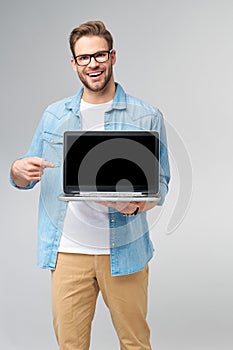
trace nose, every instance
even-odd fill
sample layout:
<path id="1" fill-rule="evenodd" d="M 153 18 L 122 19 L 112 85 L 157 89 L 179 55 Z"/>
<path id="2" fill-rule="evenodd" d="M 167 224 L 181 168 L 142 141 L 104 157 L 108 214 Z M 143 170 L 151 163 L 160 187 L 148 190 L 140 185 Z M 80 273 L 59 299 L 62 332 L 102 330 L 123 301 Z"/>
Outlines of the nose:
<path id="1" fill-rule="evenodd" d="M 98 66 L 98 63 L 93 56 L 92 56 L 88 65 L 88 66 L 93 67 L 94 65 L 94 68 L 97 64 Z"/>

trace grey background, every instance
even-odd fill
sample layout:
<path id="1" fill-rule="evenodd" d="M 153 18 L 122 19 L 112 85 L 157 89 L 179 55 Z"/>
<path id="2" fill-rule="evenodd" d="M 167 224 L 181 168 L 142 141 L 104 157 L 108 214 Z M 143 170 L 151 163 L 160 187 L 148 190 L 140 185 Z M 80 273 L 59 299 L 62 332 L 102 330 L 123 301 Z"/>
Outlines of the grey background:
<path id="1" fill-rule="evenodd" d="M 189 154 L 193 172 L 193 193 L 191 203 L 182 223 L 171 235 L 166 234 L 166 229 L 182 183 L 179 183 L 179 172 L 184 171 L 187 164 L 172 162 L 173 177 L 170 194 L 163 211 L 152 229 L 152 236 L 157 253 L 150 265 L 150 278 L 149 318 L 153 348 L 161 350 L 204 350 L 213 349 L 229 350 L 233 348 L 232 255 L 232 160 L 231 151 L 233 144 L 232 138 L 231 99 L 233 88 L 233 39 L 233 4 L 231 0 L 151 0 L 138 2 L 134 0 L 114 1 L 55 1 L 1 0 L 0 20 L 1 32 L 1 130 L 1 199 L 0 308 L 0 348 L 6 350 L 55 350 L 57 347 L 52 328 L 50 293 L 50 273 L 36 268 L 36 239 L 38 189 L 22 193 L 10 187 L 8 181 L 8 171 L 13 160 L 26 152 L 44 108 L 51 102 L 76 93 L 80 86 L 69 63 L 68 35 L 73 28 L 85 20 L 102 19 L 113 34 L 118 55 L 115 70 L 115 76 L 128 92 L 158 106 L 169 123 L 173 125 Z M 107 311 L 100 297 L 92 334 L 92 349 L 118 349 L 118 342 Z M 155 219 L 159 213 L 155 210 L 153 214 Z"/>

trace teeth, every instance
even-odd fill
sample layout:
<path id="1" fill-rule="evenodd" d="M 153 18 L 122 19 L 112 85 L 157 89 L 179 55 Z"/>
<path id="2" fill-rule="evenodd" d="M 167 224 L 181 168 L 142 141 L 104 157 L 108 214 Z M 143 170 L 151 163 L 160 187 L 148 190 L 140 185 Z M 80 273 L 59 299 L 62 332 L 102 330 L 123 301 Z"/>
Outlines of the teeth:
<path id="1" fill-rule="evenodd" d="M 100 75 L 102 73 L 98 72 L 100 73 L 94 73 L 88 75 L 91 77 L 96 77 Z"/>

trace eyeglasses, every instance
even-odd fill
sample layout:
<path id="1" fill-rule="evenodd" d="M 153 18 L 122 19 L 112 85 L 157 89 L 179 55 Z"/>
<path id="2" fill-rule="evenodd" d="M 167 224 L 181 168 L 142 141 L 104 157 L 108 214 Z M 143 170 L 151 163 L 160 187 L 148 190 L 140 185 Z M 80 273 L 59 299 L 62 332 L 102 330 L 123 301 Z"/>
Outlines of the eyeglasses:
<path id="1" fill-rule="evenodd" d="M 74 57 L 75 61 L 76 61 L 77 65 L 82 66 L 87 66 L 91 61 L 92 57 L 94 57 L 95 61 L 99 63 L 103 63 L 109 60 L 109 57 L 112 51 L 113 50 L 107 50 L 105 51 L 100 51 L 93 54 L 88 54 L 78 55 Z"/>

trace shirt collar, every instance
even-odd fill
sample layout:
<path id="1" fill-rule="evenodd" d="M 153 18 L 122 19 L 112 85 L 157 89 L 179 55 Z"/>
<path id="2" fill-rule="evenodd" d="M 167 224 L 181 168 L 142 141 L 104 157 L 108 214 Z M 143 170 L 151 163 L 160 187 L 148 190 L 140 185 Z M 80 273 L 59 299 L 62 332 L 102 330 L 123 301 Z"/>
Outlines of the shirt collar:
<path id="1" fill-rule="evenodd" d="M 115 83 L 116 85 L 116 90 L 113 101 L 112 105 L 112 109 L 120 109 L 118 110 L 126 109 L 127 104 L 126 103 L 126 94 L 124 90 L 119 83 Z M 66 108 L 73 111 L 75 115 L 79 115 L 80 111 L 80 105 L 83 92 L 83 88 L 81 88 L 76 95 L 71 98 L 70 100 L 66 102 Z"/>

